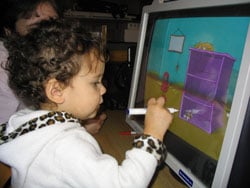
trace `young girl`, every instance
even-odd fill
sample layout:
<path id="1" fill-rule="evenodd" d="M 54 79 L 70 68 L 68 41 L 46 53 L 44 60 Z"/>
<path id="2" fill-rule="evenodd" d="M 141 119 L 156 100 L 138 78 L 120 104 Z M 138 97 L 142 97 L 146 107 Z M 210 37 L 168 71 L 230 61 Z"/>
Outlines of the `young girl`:
<path id="1" fill-rule="evenodd" d="M 35 27 L 36 27 L 38 23 L 44 20 L 55 19 L 61 15 L 61 11 L 59 9 L 55 0 L 1 0 L 3 10 L 2 9 L 0 13 L 1 17 L 0 32 L 0 39 L 1 37 L 5 38 L 11 34 L 16 33 L 23 36 L 25 35 Z M 25 107 L 21 101 L 17 98 L 11 89 L 8 85 L 8 77 L 6 71 L 0 66 L 0 124 L 5 123 L 9 119 L 12 114 L 21 109 Z M 102 125 L 106 118 L 106 114 L 103 112 L 95 118 L 86 120 L 82 122 L 85 127 L 90 133 L 94 134 L 98 133 Z M 0 65 L 6 63 L 8 56 L 8 52 L 4 45 L 2 41 L 0 41 Z"/>
<path id="2" fill-rule="evenodd" d="M 84 28 L 78 23 L 70 23 L 63 20 L 51 20 L 40 23 L 40 26 L 23 37 L 13 37 L 6 45 L 10 53 L 8 62 L 5 67 L 9 74 L 9 82 L 11 87 L 21 99 L 37 108 L 33 110 L 27 109 L 18 112 L 11 117 L 7 124 L 1 125 L 0 144 L 0 161 L 12 167 L 12 188 L 26 187 L 30 188 L 69 187 L 93 188 L 100 187 L 118 188 L 123 187 L 134 188 L 147 187 L 157 166 L 165 158 L 165 147 L 162 142 L 164 135 L 172 120 L 172 116 L 164 107 L 164 98 L 152 98 L 148 102 L 144 134 L 135 138 L 132 149 L 126 152 L 126 157 L 120 166 L 112 156 L 103 153 L 95 139 L 79 124 L 79 119 L 87 119 L 95 117 L 99 107 L 103 100 L 102 95 L 107 91 L 102 84 L 102 78 L 104 71 L 105 54 L 99 42 L 83 32 Z"/>

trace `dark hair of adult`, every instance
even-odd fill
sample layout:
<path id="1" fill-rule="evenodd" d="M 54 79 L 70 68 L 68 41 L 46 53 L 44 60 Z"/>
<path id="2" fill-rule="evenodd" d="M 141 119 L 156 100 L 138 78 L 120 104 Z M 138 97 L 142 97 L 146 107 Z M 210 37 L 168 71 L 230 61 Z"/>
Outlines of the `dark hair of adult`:
<path id="1" fill-rule="evenodd" d="M 61 15 L 61 11 L 59 10 L 55 0 L 1 0 L 0 7 L 0 37 L 5 37 L 5 32 L 4 28 L 7 28 L 11 30 L 11 31 L 15 31 L 15 27 L 16 21 L 20 18 L 27 18 L 27 19 L 31 17 L 33 12 L 40 3 L 50 3 L 55 10 L 58 14 L 59 15 Z"/>

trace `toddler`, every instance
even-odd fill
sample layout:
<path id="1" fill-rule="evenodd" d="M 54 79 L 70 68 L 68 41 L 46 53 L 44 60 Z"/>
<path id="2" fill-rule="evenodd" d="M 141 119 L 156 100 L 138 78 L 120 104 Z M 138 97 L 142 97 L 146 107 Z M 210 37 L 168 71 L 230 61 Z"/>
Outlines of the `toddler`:
<path id="1" fill-rule="evenodd" d="M 134 188 L 140 188 L 147 187 L 158 164 L 163 161 L 166 153 L 163 138 L 172 120 L 172 116 L 164 107 L 164 98 L 152 98 L 148 101 L 147 112 L 145 118 L 145 129 L 143 135 L 135 137 L 132 148 L 126 152 L 125 160 L 119 165 L 115 158 L 102 152 L 97 142 L 91 134 L 81 125 L 80 120 L 94 118 L 103 100 L 102 96 L 107 91 L 102 83 L 105 65 L 105 50 L 97 39 L 84 32 L 84 28 L 81 23 L 60 19 L 41 22 L 39 26 L 23 37 L 12 35 L 6 44 L 9 51 L 9 59 L 5 67 L 9 75 L 9 84 L 19 98 L 25 102 L 32 105 L 34 109 L 24 109 L 15 113 L 6 124 L 0 125 L 0 161 L 10 166 L 12 170 L 12 188 L 44 188 L 55 187 L 96 188 L 100 187 L 117 188 L 121 187 Z"/>

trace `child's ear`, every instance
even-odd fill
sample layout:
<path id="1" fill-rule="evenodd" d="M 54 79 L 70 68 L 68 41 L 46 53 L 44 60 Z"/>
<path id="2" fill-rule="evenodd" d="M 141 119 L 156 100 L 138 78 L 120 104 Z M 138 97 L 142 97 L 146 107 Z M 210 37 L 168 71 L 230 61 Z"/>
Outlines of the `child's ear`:
<path id="1" fill-rule="evenodd" d="M 57 104 L 60 104 L 64 102 L 64 98 L 63 91 L 64 90 L 62 86 L 62 84 L 60 84 L 57 80 L 53 78 L 54 79 L 50 79 L 46 84 L 45 89 L 46 94 L 48 98 L 48 99 Z"/>

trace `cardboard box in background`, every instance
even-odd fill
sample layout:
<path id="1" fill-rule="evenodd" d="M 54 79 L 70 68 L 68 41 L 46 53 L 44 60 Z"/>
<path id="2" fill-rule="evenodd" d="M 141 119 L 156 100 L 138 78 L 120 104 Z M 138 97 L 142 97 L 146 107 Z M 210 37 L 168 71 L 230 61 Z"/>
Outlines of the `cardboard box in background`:
<path id="1" fill-rule="evenodd" d="M 127 29 L 124 30 L 124 42 L 137 42 L 138 38 L 139 28 L 139 23 L 128 23 Z"/>

